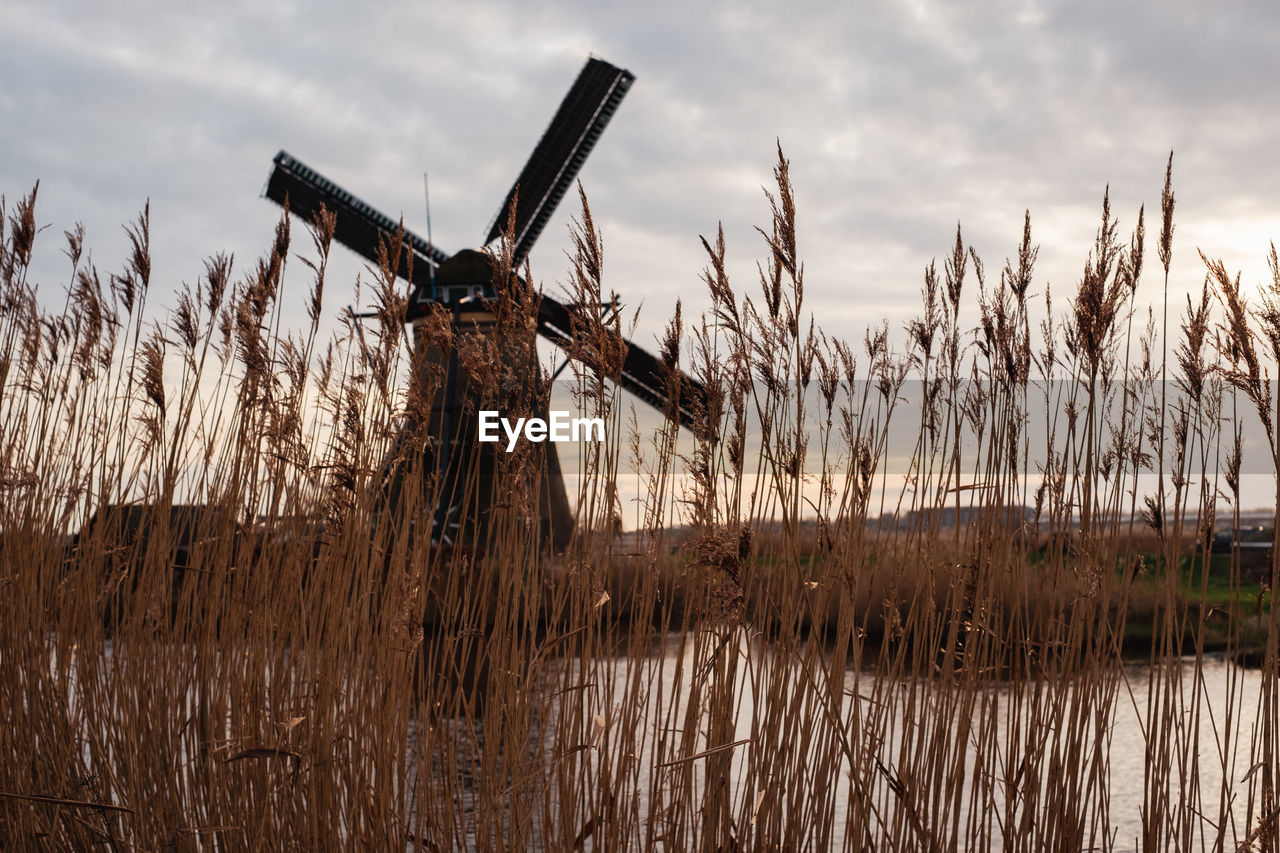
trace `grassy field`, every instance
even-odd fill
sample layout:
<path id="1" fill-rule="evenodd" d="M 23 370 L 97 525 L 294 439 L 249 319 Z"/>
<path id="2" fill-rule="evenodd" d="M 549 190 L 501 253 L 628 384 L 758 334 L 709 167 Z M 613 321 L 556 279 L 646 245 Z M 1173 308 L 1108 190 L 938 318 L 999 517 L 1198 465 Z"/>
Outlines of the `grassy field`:
<path id="1" fill-rule="evenodd" d="M 321 216 L 300 240 L 285 218 L 262 259 L 241 269 L 217 255 L 164 313 L 153 309 L 148 212 L 128 226 L 133 250 L 118 273 L 101 273 L 88 262 L 82 230 L 66 232 L 67 300 L 49 313 L 26 278 L 37 239 L 34 190 L 0 218 L 0 849 L 441 849 L 1279 850 L 1276 560 L 1259 569 L 1237 552 L 1203 557 L 1215 529 L 1239 527 L 1241 469 L 1277 471 L 1280 407 L 1269 380 L 1280 368 L 1280 268 L 1252 304 L 1221 262 L 1204 258 L 1204 289 L 1184 305 L 1168 305 L 1173 237 L 1172 157 L 1150 258 L 1143 211 L 1124 240 L 1107 200 L 1077 287 L 1054 300 L 1036 277 L 1030 214 L 1002 268 L 989 270 L 961 238 L 924 271 L 919 316 L 898 336 L 874 326 L 856 343 L 828 336 L 809 315 L 787 163 L 779 151 L 758 282 L 744 290 L 729 279 L 723 236 L 706 239 L 708 314 L 672 317 L 660 354 L 706 387 L 699 421 L 684 439 L 673 417 L 642 433 L 615 391 L 627 330 L 586 310 L 575 316 L 575 403 L 608 423 L 613 442 L 584 445 L 574 538 L 562 554 L 545 549 L 537 517 L 545 446 L 526 442 L 501 457 L 485 519 L 466 515 L 482 488 L 477 471 L 461 471 L 459 540 L 444 548 L 425 532 L 446 480 L 422 461 L 433 445 L 428 412 L 443 379 L 424 351 L 456 352 L 475 394 L 512 417 L 546 410 L 547 383 L 532 381 L 534 294 L 500 251 L 493 258 L 501 298 L 492 335 L 452 328 L 444 310 L 428 316 L 415 349 L 404 347 L 404 295 L 393 245 L 371 292 L 377 317 L 322 336 L 334 220 Z M 583 197 L 566 302 L 594 307 L 606 294 L 602 245 Z M 917 424 L 905 477 L 889 481 L 886 447 L 901 422 Z M 307 323 L 283 329 L 277 296 L 303 279 L 309 291 Z M 622 476 L 642 483 L 636 530 L 617 535 Z M 1260 459 L 1243 459 L 1247 418 L 1267 437 Z M 1137 715 L 1136 742 L 1112 741 L 1119 714 Z M 1116 781 L 1120 753 L 1139 756 L 1138 780 Z M 1213 654 L 1259 666 L 1211 670 Z M 118 505 L 150 507 L 131 528 Z"/>

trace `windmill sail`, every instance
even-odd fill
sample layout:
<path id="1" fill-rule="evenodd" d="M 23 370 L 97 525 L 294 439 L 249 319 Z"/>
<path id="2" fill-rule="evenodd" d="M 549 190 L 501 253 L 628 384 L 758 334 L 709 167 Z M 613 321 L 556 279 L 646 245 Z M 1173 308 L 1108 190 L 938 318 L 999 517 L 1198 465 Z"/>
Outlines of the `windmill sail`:
<path id="1" fill-rule="evenodd" d="M 338 214 L 334 239 L 376 264 L 379 238 L 395 239 L 399 224 L 282 150 L 275 159 L 275 167 L 268 181 L 267 197 L 281 205 L 288 199 L 291 212 L 308 221 L 322 205 Z M 660 411 L 667 408 L 666 382 L 661 362 L 649 352 L 629 342 L 620 383 L 624 389 Z M 449 256 L 406 229 L 403 240 L 416 256 L 412 272 L 414 289 L 409 303 L 407 322 L 422 314 L 422 307 L 429 299 L 428 258 L 440 264 Z M 569 308 L 551 296 L 543 295 L 539 309 L 538 333 L 567 351 L 571 351 L 572 327 Z M 702 398 L 702 387 L 688 376 L 679 383 L 684 390 L 676 412 L 682 425 L 689 427 L 694 423 L 696 401 Z M 403 263 L 398 275 L 407 279 L 407 267 Z"/>
<path id="2" fill-rule="evenodd" d="M 630 72 L 591 57 L 570 90 L 506 199 L 485 243 L 502 236 L 511 202 L 517 198 L 514 236 L 516 261 L 523 257 L 546 224 L 635 78 Z M 266 196 L 303 218 L 309 222 L 322 205 L 337 214 L 335 240 L 376 264 L 380 240 L 394 240 L 401 225 L 287 153 L 280 151 L 267 184 Z M 450 256 L 407 229 L 402 239 L 409 250 L 396 273 L 413 285 L 405 322 L 419 318 L 433 299 L 431 266 L 443 263 Z M 620 382 L 624 389 L 660 411 L 668 411 L 668 369 L 649 352 L 629 342 Z M 544 294 L 539 307 L 538 333 L 572 353 L 573 329 L 569 307 Z M 680 373 L 681 398 L 674 412 L 683 426 L 691 427 L 704 392 L 701 385 Z M 408 265 L 410 252 L 413 260 L 412 271 Z"/>
<path id="3" fill-rule="evenodd" d="M 515 223 L 512 236 L 517 263 L 524 258 L 548 222 L 556 207 L 576 178 L 585 160 L 635 79 L 631 72 L 618 68 L 603 60 L 591 57 L 583 68 L 499 209 L 485 239 L 486 246 L 502 235 L 506 228 L 511 204 L 516 199 Z"/>
<path id="4" fill-rule="evenodd" d="M 626 390 L 661 412 L 668 409 L 668 388 L 667 371 L 657 357 L 628 340 L 627 349 L 619 384 Z M 572 323 L 569 309 L 561 302 L 544 295 L 539 308 L 538 330 L 541 335 L 560 346 L 566 352 L 572 352 Z M 703 401 L 705 393 L 702 385 L 686 375 L 678 367 L 673 370 L 677 376 L 675 383 L 680 389 L 680 396 L 674 411 L 682 426 L 690 429 L 695 422 L 698 407 Z"/>
<path id="5" fill-rule="evenodd" d="M 379 263 L 378 248 L 381 240 L 394 241 L 401 224 L 382 213 L 282 150 L 275 157 L 273 170 L 267 182 L 266 197 L 283 206 L 288 199 L 289 210 L 310 223 L 322 204 L 336 215 L 335 239 L 375 264 Z M 415 285 L 415 298 L 420 290 L 425 299 L 430 282 L 430 266 L 442 263 L 449 256 L 410 231 L 405 230 L 403 236 L 405 246 L 414 254 L 411 283 Z M 403 255 L 397 275 L 410 281 L 409 258 Z"/>

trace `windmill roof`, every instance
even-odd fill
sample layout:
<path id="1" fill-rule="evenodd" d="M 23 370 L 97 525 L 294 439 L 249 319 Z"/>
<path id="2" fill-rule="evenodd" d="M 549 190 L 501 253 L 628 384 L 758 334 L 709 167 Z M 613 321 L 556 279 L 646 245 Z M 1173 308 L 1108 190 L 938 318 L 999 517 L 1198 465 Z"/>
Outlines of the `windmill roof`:
<path id="1" fill-rule="evenodd" d="M 493 262 L 486 253 L 471 249 L 465 249 L 453 255 L 438 267 L 435 276 L 436 287 L 444 287 L 458 285 L 490 284 L 493 278 Z"/>

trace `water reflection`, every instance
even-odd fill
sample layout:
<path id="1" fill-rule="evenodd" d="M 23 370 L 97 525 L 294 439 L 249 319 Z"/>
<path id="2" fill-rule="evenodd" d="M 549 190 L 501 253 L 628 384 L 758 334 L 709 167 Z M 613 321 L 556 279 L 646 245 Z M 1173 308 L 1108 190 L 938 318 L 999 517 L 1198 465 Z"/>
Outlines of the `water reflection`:
<path id="1" fill-rule="evenodd" d="M 713 638 L 668 641 L 652 655 L 561 662 L 560 687 L 580 686 L 550 701 L 538 734 L 544 762 L 551 768 L 573 754 L 576 776 L 610 794 L 610 815 L 624 825 L 620 839 L 630 847 L 681 839 L 680 822 L 705 819 L 708 804 L 720 804 L 738 831 L 768 841 L 762 815 L 772 813 L 772 828 L 804 826 L 802 836 L 787 839 L 800 848 L 861 849 L 877 838 L 926 834 L 967 847 L 1035 846 L 1035 839 L 1079 838 L 1082 848 L 1129 850 L 1142 848 L 1144 815 L 1160 817 L 1164 846 L 1190 835 L 1213 842 L 1221 823 L 1223 841 L 1232 847 L 1244 840 L 1259 816 L 1256 801 L 1249 813 L 1250 736 L 1260 703 L 1262 675 L 1216 658 L 1180 660 L 1165 668 L 1129 665 L 1073 683 L 1048 680 L 980 684 L 912 678 L 887 679 L 864 667 L 846 666 L 834 687 L 840 699 L 824 706 L 815 680 L 831 675 L 799 652 L 786 654 L 739 631 L 724 651 Z M 591 791 L 547 789 L 545 815 L 589 825 L 591 805 L 562 799 L 568 794 L 590 803 Z M 539 837 L 593 844 L 561 826 L 539 826 Z M 807 743 L 810 755 L 787 754 L 798 743 Z M 731 672 L 732 692 L 714 679 Z M 716 719 L 716 707 L 729 712 L 727 721 Z"/>

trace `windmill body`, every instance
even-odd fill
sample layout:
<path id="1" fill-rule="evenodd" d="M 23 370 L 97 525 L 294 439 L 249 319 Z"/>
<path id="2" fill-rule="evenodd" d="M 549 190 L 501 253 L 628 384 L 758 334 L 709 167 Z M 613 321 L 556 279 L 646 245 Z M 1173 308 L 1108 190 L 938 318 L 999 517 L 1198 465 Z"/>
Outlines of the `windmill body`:
<path id="1" fill-rule="evenodd" d="M 268 181 L 266 196 L 309 222 L 323 208 L 336 214 L 335 239 L 376 264 L 380 245 L 403 241 L 397 275 L 411 283 L 405 322 L 411 324 L 418 362 L 443 384 L 431 402 L 429 438 L 423 448 L 399 449 L 399 457 L 411 457 L 403 472 L 391 473 L 386 490 L 393 503 L 409 483 L 434 473 L 442 485 L 432 515 L 432 540 L 447 544 L 484 544 L 495 486 L 504 472 L 497 445 L 477 443 L 476 412 L 493 403 L 475 398 L 474 383 L 468 383 L 456 351 L 443 352 L 426 337 L 427 321 L 434 311 L 447 310 L 454 334 L 490 334 L 495 326 L 494 304 L 503 288 L 495 286 L 491 256 L 472 249 L 448 255 L 282 150 Z M 517 270 L 580 171 L 582 165 L 633 82 L 634 74 L 594 57 L 588 60 L 497 212 L 485 238 L 485 245 L 509 239 L 513 268 Z M 620 380 L 622 387 L 662 411 L 674 412 L 684 426 L 690 426 L 702 388 L 687 378 L 676 384 L 684 389 L 681 400 L 668 401 L 671 368 L 629 342 Z M 554 549 L 566 546 L 574 524 L 553 443 L 545 443 L 537 500 L 542 539 Z M 567 349 L 574 337 L 571 308 L 544 294 L 538 304 L 535 333 Z M 528 348 L 522 364 L 528 390 L 540 376 Z"/>

